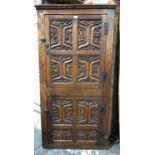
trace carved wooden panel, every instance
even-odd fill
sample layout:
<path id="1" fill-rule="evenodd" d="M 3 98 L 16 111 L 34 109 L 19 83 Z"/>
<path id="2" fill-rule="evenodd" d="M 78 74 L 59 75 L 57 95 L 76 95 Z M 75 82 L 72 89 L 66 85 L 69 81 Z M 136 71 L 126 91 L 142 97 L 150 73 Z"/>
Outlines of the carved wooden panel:
<path id="1" fill-rule="evenodd" d="M 101 19 L 93 19 L 89 20 L 79 20 L 78 27 L 78 49 L 81 50 L 100 50 L 101 40 Z"/>
<path id="2" fill-rule="evenodd" d="M 52 56 L 51 59 L 51 81 L 54 82 L 60 82 L 58 83 L 65 82 L 72 82 L 72 67 L 73 69 L 72 62 L 73 64 L 72 56 Z"/>
<path id="3" fill-rule="evenodd" d="M 95 141 L 96 143 L 97 139 L 97 131 L 89 130 L 78 130 L 77 133 L 77 141 Z"/>
<path id="4" fill-rule="evenodd" d="M 60 19 L 62 20 L 50 20 L 50 41 L 51 49 L 60 50 L 71 50 L 72 48 L 72 22 L 73 24 L 72 20 L 64 19 Z"/>
<path id="5" fill-rule="evenodd" d="M 64 141 L 72 141 L 73 135 L 72 130 L 67 130 L 69 129 L 63 130 L 54 130 L 56 129 L 52 130 L 53 131 L 49 132 L 49 141 L 51 142 L 55 142 L 53 141 L 59 142 L 60 141 L 61 143 L 62 139 Z"/>
<path id="6" fill-rule="evenodd" d="M 82 100 L 78 100 L 77 103 L 77 115 L 76 113 L 77 119 L 77 124 L 88 124 L 97 125 L 98 121 L 98 115 L 99 111 L 98 108 L 98 104 L 99 104 L 97 99 L 80 99 Z"/>
<path id="7" fill-rule="evenodd" d="M 89 124 L 96 125 L 98 122 L 98 99 L 90 99 L 92 98 L 86 99 L 82 99 L 76 100 L 78 99 L 74 99 L 56 98 L 53 97 L 48 99 L 48 123 L 51 124 L 72 124 L 74 120 L 73 119 L 73 113 L 76 112 L 76 122 L 79 124 Z M 76 104 L 77 104 L 77 108 L 75 112 L 73 109 L 73 101 L 75 105 Z"/>
<path id="8" fill-rule="evenodd" d="M 72 100 L 55 98 L 49 98 L 48 105 L 48 122 L 49 126 L 51 124 L 72 124 L 73 122 L 73 104 Z"/>
<path id="9" fill-rule="evenodd" d="M 99 82 L 99 66 L 100 60 L 99 55 L 95 55 L 91 56 L 79 56 L 78 59 L 78 82 Z"/>

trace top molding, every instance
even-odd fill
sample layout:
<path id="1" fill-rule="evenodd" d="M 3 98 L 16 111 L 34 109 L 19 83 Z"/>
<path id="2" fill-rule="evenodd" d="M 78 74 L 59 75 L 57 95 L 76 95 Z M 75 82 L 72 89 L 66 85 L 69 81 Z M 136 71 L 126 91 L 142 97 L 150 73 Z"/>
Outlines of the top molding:
<path id="1" fill-rule="evenodd" d="M 80 4 L 51 4 L 35 5 L 35 6 L 37 10 L 42 10 L 47 9 L 45 10 L 50 9 L 115 9 L 116 5 L 115 3 L 113 4 L 105 4 L 99 5 L 101 4 L 96 5 L 92 5 Z"/>

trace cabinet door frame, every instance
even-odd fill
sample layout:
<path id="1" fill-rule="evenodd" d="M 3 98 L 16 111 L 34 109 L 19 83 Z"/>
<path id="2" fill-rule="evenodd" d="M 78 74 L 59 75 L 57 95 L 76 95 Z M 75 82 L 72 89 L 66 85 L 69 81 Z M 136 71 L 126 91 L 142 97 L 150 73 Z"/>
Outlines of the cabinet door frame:
<path id="1" fill-rule="evenodd" d="M 105 69 L 107 73 L 107 78 L 105 82 L 105 88 L 103 91 L 103 95 L 104 101 L 106 105 L 106 112 L 103 121 L 104 139 L 108 141 L 109 136 L 110 136 L 111 122 L 112 102 L 111 100 L 112 92 L 112 74 L 113 68 L 112 61 L 115 54 L 114 52 L 113 54 L 113 32 L 114 16 L 114 12 L 113 10 L 105 9 L 96 9 L 98 10 L 92 9 L 88 10 L 88 11 L 84 9 L 80 9 L 75 11 L 83 15 L 84 14 L 92 14 L 107 15 L 107 21 L 109 24 L 109 31 L 106 37 L 106 50 L 105 65 Z M 43 147 L 47 148 L 51 148 L 49 144 L 48 145 L 47 128 L 47 117 L 46 113 L 47 109 L 46 100 L 48 93 L 46 89 L 46 68 L 46 57 L 45 53 L 44 44 L 41 40 L 39 40 L 39 54 L 40 74 L 40 84 L 41 104 L 41 108 L 42 128 L 42 135 Z M 45 35 L 45 30 L 46 32 L 45 26 L 46 22 L 45 21 L 45 16 L 52 13 L 53 14 L 60 14 L 61 11 L 57 10 L 52 10 L 38 11 L 38 35 L 40 39 Z M 72 14 L 75 10 L 69 9 L 71 10 L 64 10 L 64 14 Z"/>

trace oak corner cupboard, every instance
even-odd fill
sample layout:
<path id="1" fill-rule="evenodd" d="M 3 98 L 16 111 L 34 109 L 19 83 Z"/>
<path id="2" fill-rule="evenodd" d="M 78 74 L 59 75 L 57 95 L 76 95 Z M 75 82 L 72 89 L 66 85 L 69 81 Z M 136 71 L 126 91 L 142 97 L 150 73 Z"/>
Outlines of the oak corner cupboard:
<path id="1" fill-rule="evenodd" d="M 62 4 L 46 4 L 36 6 L 38 17 L 39 54 L 40 72 L 41 111 L 42 125 L 42 137 L 43 147 L 51 149 L 54 148 L 72 148 L 87 149 L 104 148 L 108 143 L 108 139 L 110 135 L 112 106 L 111 97 L 112 78 L 112 59 L 114 55 L 113 48 L 114 20 L 114 12 L 115 4 L 109 5 L 108 4 L 102 5 Z"/>

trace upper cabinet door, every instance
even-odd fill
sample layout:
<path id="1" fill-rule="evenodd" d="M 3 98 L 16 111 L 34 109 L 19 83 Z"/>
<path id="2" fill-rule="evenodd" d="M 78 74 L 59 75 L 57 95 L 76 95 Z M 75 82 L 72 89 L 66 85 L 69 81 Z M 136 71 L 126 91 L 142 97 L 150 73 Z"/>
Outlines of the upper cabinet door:
<path id="1" fill-rule="evenodd" d="M 45 48 L 46 56 L 46 64 L 47 68 L 46 69 L 47 87 L 51 88 L 52 87 L 57 88 L 55 87 L 89 88 L 103 88 L 104 84 L 102 78 L 102 74 L 104 70 L 105 44 L 104 25 L 106 19 L 104 15 L 46 15 L 45 18 L 45 33 L 46 43 L 44 44 Z"/>

